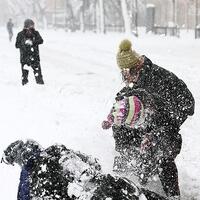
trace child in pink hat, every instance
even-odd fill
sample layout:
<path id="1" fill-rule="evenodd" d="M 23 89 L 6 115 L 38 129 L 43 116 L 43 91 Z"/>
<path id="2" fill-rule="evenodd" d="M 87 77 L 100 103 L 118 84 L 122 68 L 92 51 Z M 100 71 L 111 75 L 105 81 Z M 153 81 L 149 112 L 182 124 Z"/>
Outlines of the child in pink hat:
<path id="1" fill-rule="evenodd" d="M 117 101 L 114 103 L 112 108 L 111 111 L 107 117 L 107 120 L 103 121 L 102 126 L 103 129 L 109 129 L 113 124 L 118 126 L 123 125 L 125 125 L 131 128 L 139 127 L 143 125 L 144 125 L 145 117 L 145 112 L 143 104 L 137 96 L 131 96 L 118 101 Z"/>

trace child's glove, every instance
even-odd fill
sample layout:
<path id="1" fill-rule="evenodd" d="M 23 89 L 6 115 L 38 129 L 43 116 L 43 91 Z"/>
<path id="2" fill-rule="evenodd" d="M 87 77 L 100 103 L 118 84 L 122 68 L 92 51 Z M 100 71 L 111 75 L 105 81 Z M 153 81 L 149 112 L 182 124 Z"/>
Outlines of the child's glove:
<path id="1" fill-rule="evenodd" d="M 103 121 L 102 123 L 102 127 L 104 130 L 108 129 L 113 125 L 108 121 Z"/>
<path id="2" fill-rule="evenodd" d="M 29 39 L 28 38 L 25 42 L 26 45 L 28 45 L 32 46 L 33 44 L 33 42 Z"/>

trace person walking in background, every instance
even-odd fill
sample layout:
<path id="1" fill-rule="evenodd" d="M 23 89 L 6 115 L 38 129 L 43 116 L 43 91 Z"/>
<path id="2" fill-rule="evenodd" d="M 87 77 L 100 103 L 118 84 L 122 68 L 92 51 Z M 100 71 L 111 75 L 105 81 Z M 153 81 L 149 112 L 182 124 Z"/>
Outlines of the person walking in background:
<path id="1" fill-rule="evenodd" d="M 35 79 L 37 84 L 44 84 L 43 78 L 41 70 L 40 61 L 39 49 L 39 45 L 43 43 L 43 40 L 38 31 L 35 30 L 35 26 L 33 20 L 29 19 L 26 19 L 24 23 L 24 27 L 22 31 L 18 33 L 15 46 L 20 49 L 20 58 L 22 73 L 22 85 L 24 85 L 28 83 L 28 77 L 29 69 L 32 68 L 34 73 Z"/>
<path id="2" fill-rule="evenodd" d="M 158 152 L 161 150 L 163 156 L 159 161 L 159 175 L 164 191 L 169 199 L 178 200 L 180 199 L 180 193 L 178 179 L 178 171 L 175 162 L 176 156 L 180 153 L 182 142 L 182 138 L 179 133 L 180 127 L 188 117 L 194 114 L 194 108 L 195 102 L 193 96 L 187 87 L 185 83 L 174 74 L 163 68 L 158 66 L 145 56 L 141 56 L 132 49 L 132 43 L 128 40 L 123 40 L 119 46 L 119 50 L 117 54 L 117 64 L 121 71 L 123 81 L 125 82 L 125 87 L 117 93 L 116 99 L 117 103 L 117 110 L 114 105 L 114 108 L 109 115 L 107 120 L 103 121 L 102 126 L 103 129 L 109 129 L 112 125 L 114 140 L 115 138 L 116 150 L 123 156 L 132 155 L 128 153 L 133 146 L 140 149 L 140 151 L 147 154 L 154 149 Z M 131 112 L 126 112 L 126 110 L 132 109 L 132 111 L 139 106 L 138 100 L 125 105 L 121 100 L 125 99 L 125 101 L 132 96 L 136 96 L 143 103 L 145 109 L 145 102 L 138 91 L 142 91 L 151 96 L 153 104 L 147 104 L 146 108 L 153 111 L 154 115 L 150 116 L 150 120 L 145 129 L 137 126 L 130 127 L 125 123 L 127 118 L 123 116 L 127 113 L 129 117 Z M 141 115 L 143 109 L 138 109 L 139 113 L 136 112 L 136 118 Z M 116 115 L 116 110 L 121 112 Z M 121 123 L 116 123 L 119 119 Z M 146 161 L 145 165 L 149 165 Z M 120 108 L 122 104 L 124 107 Z M 127 160 L 131 158 L 126 158 Z M 133 118 L 135 120 L 134 115 Z"/>
<path id="3" fill-rule="evenodd" d="M 13 33 L 13 29 L 14 25 L 11 18 L 10 18 L 8 22 L 7 23 L 7 29 L 9 37 L 9 41 L 11 42 L 12 41 Z"/>

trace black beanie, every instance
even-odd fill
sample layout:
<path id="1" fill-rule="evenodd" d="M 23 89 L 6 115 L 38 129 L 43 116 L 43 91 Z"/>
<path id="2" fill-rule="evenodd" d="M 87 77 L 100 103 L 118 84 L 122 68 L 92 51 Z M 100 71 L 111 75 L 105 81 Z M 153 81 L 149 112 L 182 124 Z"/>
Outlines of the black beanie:
<path id="1" fill-rule="evenodd" d="M 24 28 L 28 28 L 35 25 L 34 24 L 34 23 L 32 19 L 26 19 L 24 22 Z"/>

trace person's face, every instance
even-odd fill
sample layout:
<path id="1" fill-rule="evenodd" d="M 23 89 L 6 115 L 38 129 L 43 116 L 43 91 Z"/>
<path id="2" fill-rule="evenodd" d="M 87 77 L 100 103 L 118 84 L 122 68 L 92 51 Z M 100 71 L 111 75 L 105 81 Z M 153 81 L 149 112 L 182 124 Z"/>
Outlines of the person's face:
<path id="1" fill-rule="evenodd" d="M 124 81 L 126 85 L 130 85 L 128 84 L 137 82 L 138 77 L 139 73 L 139 70 L 132 68 L 130 69 L 122 69 L 121 74 L 122 72 L 122 77 L 123 83 Z"/>
<path id="2" fill-rule="evenodd" d="M 26 28 L 24 28 L 28 31 L 33 31 L 34 29 L 34 25 L 31 25 Z"/>
<path id="3" fill-rule="evenodd" d="M 27 27 L 29 28 L 25 28 L 26 32 L 26 35 L 29 37 L 31 37 L 34 31 L 34 25 L 31 26 Z"/>

